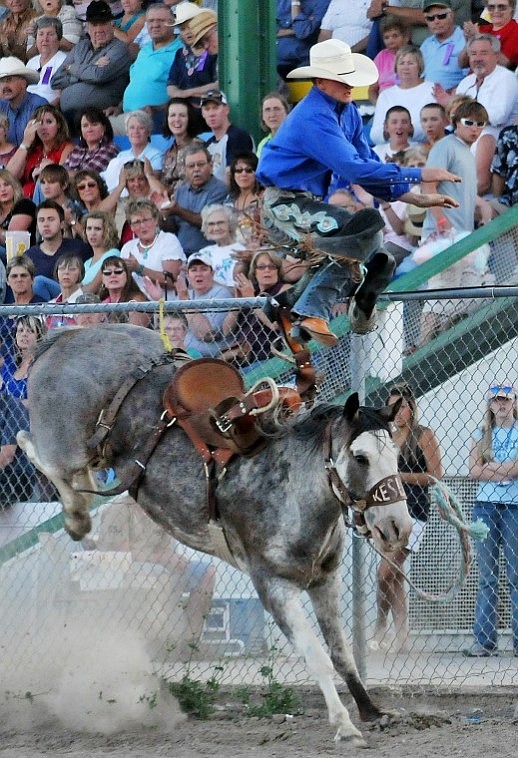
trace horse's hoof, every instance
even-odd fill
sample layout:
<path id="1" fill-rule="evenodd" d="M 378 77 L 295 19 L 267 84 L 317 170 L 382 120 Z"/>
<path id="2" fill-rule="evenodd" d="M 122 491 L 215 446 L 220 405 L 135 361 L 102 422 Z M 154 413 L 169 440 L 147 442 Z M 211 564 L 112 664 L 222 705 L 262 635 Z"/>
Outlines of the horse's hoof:
<path id="1" fill-rule="evenodd" d="M 73 541 L 81 541 L 91 530 L 92 524 L 89 514 L 85 514 L 75 515 L 65 516 L 65 529 Z"/>
<path id="2" fill-rule="evenodd" d="M 354 733 L 349 733 L 345 734 L 341 732 L 341 729 L 339 729 L 336 734 L 334 738 L 335 743 L 346 743 L 354 748 L 369 748 L 368 744 L 363 737 L 360 732 Z"/>

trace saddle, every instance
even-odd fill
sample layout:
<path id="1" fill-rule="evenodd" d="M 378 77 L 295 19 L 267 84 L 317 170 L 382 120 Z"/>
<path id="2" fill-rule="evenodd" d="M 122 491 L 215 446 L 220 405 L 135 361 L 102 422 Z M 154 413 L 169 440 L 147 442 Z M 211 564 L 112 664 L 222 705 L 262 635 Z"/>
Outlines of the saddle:
<path id="1" fill-rule="evenodd" d="M 293 413 L 301 407 L 302 402 L 299 394 L 292 388 L 278 387 L 272 379 L 261 380 L 246 393 L 242 376 L 236 368 L 222 360 L 210 358 L 199 358 L 191 361 L 180 368 L 164 392 L 163 403 L 165 409 L 185 431 L 206 463 L 213 460 L 224 466 L 233 455 L 253 456 L 267 443 L 257 424 L 257 416 L 281 405 L 284 411 Z"/>

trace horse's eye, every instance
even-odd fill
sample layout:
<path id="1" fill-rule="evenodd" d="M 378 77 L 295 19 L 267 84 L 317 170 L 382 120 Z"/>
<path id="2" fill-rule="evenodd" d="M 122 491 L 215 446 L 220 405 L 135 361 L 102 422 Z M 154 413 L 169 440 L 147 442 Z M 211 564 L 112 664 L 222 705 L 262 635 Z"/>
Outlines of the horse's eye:
<path id="1" fill-rule="evenodd" d="M 364 455 L 362 454 L 353 455 L 356 462 L 360 465 L 365 466 L 363 465 L 368 465 L 368 458 Z"/>

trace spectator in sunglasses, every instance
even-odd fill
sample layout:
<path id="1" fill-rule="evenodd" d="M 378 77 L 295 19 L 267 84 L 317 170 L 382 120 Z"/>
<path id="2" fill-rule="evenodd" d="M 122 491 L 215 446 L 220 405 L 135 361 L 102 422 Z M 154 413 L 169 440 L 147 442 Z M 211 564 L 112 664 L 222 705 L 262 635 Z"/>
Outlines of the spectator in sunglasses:
<path id="1" fill-rule="evenodd" d="M 262 195 L 263 189 L 257 179 L 256 174 L 258 159 L 254 153 L 244 153 L 236 156 L 232 161 L 230 167 L 230 191 L 224 203 L 233 208 L 237 217 L 237 239 L 250 247 L 258 246 L 260 239 L 262 212 Z"/>
<path id="2" fill-rule="evenodd" d="M 467 41 L 474 38 L 478 33 L 495 35 L 500 40 L 501 46 L 498 63 L 514 71 L 518 63 L 518 25 L 513 17 L 516 7 L 516 0 L 487 0 L 484 2 L 490 23 L 475 24 L 470 21 L 466 22 L 463 28 L 465 37 Z M 462 65 L 468 65 L 468 55 L 465 48 L 462 55 Z"/>
<path id="3" fill-rule="evenodd" d="M 419 425 L 417 404 L 412 388 L 407 385 L 395 385 L 389 390 L 387 405 L 393 405 L 399 401 L 400 406 L 394 419 L 392 437 L 399 450 L 398 466 L 406 495 L 408 510 L 413 522 L 413 528 L 407 547 L 390 554 L 390 562 L 401 568 L 411 553 L 417 553 L 422 542 L 429 517 L 430 507 L 429 485 L 443 476 L 439 444 L 432 429 Z M 401 573 L 392 565 L 382 559 L 378 567 L 377 576 L 378 583 L 377 594 L 377 616 L 374 637 L 369 646 L 375 650 L 388 647 L 387 630 L 389 613 L 392 613 L 395 635 L 395 652 L 408 650 L 409 640 L 408 601 Z"/>
<path id="4" fill-rule="evenodd" d="M 459 55 L 464 48 L 465 40 L 462 30 L 455 22 L 455 18 L 451 5 L 451 0 L 426 0 L 423 4 L 424 19 L 431 34 L 422 44 L 420 48 L 425 62 L 425 79 L 435 82 L 439 82 L 447 91 L 452 91 L 461 80 L 468 72 L 467 63 L 460 65 L 458 61 Z"/>
<path id="5" fill-rule="evenodd" d="M 498 638 L 499 557 L 500 547 L 504 553 L 511 606 L 511 626 L 514 657 L 518 657 L 518 414 L 517 391 L 510 380 L 494 381 L 487 392 L 483 423 L 473 436 L 469 462 L 470 476 L 479 482 L 473 510 L 473 520 L 480 519 L 490 528 L 487 537 L 476 543 L 479 578 L 473 629 L 474 643 L 464 654 L 470 657 L 488 657 L 497 654 Z"/>
<path id="6" fill-rule="evenodd" d="M 427 211 L 423 225 L 423 239 L 447 238 L 449 245 L 461 234 L 468 234 L 475 229 L 475 212 L 484 224 L 492 218 L 491 206 L 476 194 L 476 163 L 470 149 L 480 136 L 488 119 L 487 111 L 480 103 L 473 101 L 458 105 L 452 117 L 454 133 L 438 141 L 432 148 L 428 157 L 429 164 L 457 172 L 464 180 L 458 184 L 446 183 L 428 184 L 423 191 L 451 191 L 460 205 L 456 208 L 442 210 L 438 212 L 433 209 Z M 428 281 L 428 289 L 435 289 L 445 287 L 473 287 L 491 283 L 487 266 L 480 267 L 480 261 L 483 255 L 489 256 L 489 249 L 485 246 L 470 254 Z M 421 331 L 421 343 L 428 342 L 437 332 L 443 330 L 478 306 L 477 301 L 463 299 L 442 301 L 428 300 L 424 304 Z M 423 245 L 414 255 L 419 257 L 419 262 L 425 261 Z"/>

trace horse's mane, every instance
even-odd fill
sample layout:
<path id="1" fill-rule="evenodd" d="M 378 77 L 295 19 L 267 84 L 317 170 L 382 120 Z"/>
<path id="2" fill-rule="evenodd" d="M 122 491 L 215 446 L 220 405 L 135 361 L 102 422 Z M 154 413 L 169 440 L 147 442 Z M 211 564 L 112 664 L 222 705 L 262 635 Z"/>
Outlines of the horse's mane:
<path id="1" fill-rule="evenodd" d="M 283 437 L 289 434 L 300 440 L 311 440 L 316 447 L 320 446 L 323 442 L 326 428 L 330 420 L 340 417 L 344 411 L 343 406 L 330 403 L 318 405 L 303 414 L 299 414 L 294 418 L 287 418 L 264 424 L 262 431 L 267 437 Z M 374 432 L 381 429 L 390 432 L 389 423 L 382 417 L 376 409 L 371 407 L 361 406 L 349 429 L 349 442 L 353 440 L 363 432 Z"/>

